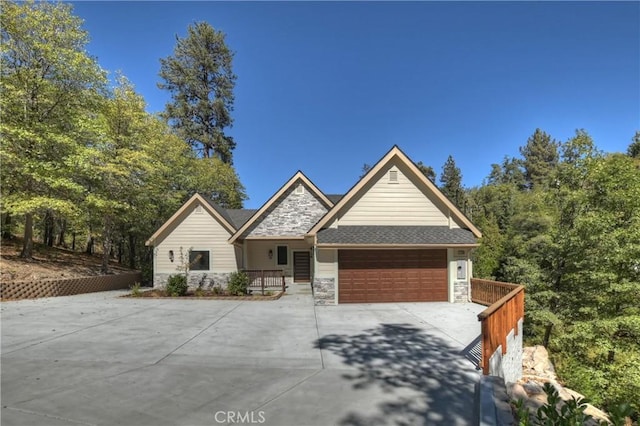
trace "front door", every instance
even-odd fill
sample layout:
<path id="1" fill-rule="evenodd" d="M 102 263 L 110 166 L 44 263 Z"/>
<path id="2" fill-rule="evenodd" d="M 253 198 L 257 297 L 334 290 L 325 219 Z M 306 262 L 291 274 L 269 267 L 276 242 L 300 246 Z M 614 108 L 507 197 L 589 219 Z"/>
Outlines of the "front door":
<path id="1" fill-rule="evenodd" d="M 310 282 L 310 255 L 309 251 L 293 251 L 293 272 L 294 282 Z"/>

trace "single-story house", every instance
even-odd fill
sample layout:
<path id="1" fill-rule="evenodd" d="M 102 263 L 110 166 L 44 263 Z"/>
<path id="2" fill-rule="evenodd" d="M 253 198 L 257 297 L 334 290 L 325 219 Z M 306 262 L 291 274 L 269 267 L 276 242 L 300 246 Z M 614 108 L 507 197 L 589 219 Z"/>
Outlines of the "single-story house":
<path id="1" fill-rule="evenodd" d="M 149 238 L 146 244 L 154 247 L 154 287 L 163 287 L 170 275 L 177 273 L 182 259 L 187 259 L 190 264 L 190 285 L 200 282 L 224 286 L 230 273 L 240 270 L 281 270 L 289 283 L 311 282 L 316 304 L 433 301 L 468 302 L 472 271 L 471 250 L 479 245 L 480 232 L 439 190 L 398 147 L 394 146 L 350 189 L 343 195 L 325 194 L 299 170 L 268 200 L 257 210 L 223 208 L 197 193 Z"/>

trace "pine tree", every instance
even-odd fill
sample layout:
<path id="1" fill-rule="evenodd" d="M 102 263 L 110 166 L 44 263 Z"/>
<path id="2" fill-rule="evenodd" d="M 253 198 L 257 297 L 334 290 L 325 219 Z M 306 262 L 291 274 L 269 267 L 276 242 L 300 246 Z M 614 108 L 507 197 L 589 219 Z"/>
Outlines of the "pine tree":
<path id="1" fill-rule="evenodd" d="M 460 209 L 463 210 L 465 201 L 465 193 L 462 187 L 462 177 L 461 170 L 457 167 L 453 158 L 450 154 L 448 158 L 443 166 L 443 170 L 439 180 L 441 184 L 440 189 L 443 194 Z"/>
<path id="2" fill-rule="evenodd" d="M 548 180 L 552 172 L 557 165 L 559 160 L 558 143 L 549 135 L 540 129 L 536 129 L 533 135 L 528 139 L 527 143 L 524 147 L 520 147 L 520 152 L 523 157 L 523 165 L 525 172 L 526 186 L 530 189 L 537 186 L 544 186 L 548 185 Z"/>
<path id="3" fill-rule="evenodd" d="M 166 105 L 165 116 L 178 134 L 183 139 L 204 157 L 216 157 L 227 163 L 232 164 L 233 152 L 236 144 L 232 137 L 225 133 L 225 129 L 232 126 L 233 120 L 230 114 L 233 110 L 234 96 L 233 92 L 236 78 L 232 70 L 233 53 L 225 44 L 225 34 L 216 30 L 205 22 L 198 22 L 188 27 L 188 35 L 184 38 L 177 37 L 173 56 L 161 59 L 160 76 L 165 82 L 158 84 L 159 88 L 169 90 L 173 100 Z"/>

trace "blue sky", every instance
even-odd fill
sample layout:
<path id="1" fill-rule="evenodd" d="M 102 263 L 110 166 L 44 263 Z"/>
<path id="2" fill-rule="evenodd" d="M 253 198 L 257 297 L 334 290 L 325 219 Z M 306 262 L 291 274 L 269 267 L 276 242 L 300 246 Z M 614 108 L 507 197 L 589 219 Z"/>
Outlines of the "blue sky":
<path id="1" fill-rule="evenodd" d="M 585 128 L 604 151 L 625 151 L 640 123 L 640 2 L 202 2 L 74 2 L 74 13 L 83 19 L 92 39 L 87 49 L 108 72 L 121 71 L 145 98 L 150 112 L 162 111 L 170 95 L 157 88 L 160 57 L 172 55 L 176 35 L 185 36 L 188 24 L 203 20 L 227 34 L 227 44 L 235 52 L 234 71 L 237 75 L 233 135 L 238 145 L 234 155 L 235 165 L 249 196 L 246 207 L 257 208 L 300 168 L 326 193 L 342 193 L 356 183 L 364 163 L 374 163 L 395 144 L 416 161 L 431 165 L 439 174 L 448 155 L 452 155 L 462 171 L 465 187 L 480 185 L 489 172 L 491 163 L 499 163 L 505 155 L 514 156 L 537 127 L 564 142 L 579 128 Z"/>

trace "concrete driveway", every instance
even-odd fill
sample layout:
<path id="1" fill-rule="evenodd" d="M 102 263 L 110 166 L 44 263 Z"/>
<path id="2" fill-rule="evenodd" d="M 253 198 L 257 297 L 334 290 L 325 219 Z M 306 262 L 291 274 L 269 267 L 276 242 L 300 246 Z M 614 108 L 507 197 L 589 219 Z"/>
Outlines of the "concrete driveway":
<path id="1" fill-rule="evenodd" d="M 130 299 L 118 298 L 122 291 L 2 303 L 1 425 L 216 425 L 220 424 L 313 425 L 466 425 L 472 421 L 473 387 L 478 375 L 465 350 L 481 332 L 476 317 L 483 307 L 475 304 L 415 303 L 314 307 L 308 289 L 294 285 L 291 293 L 274 302 Z"/>

